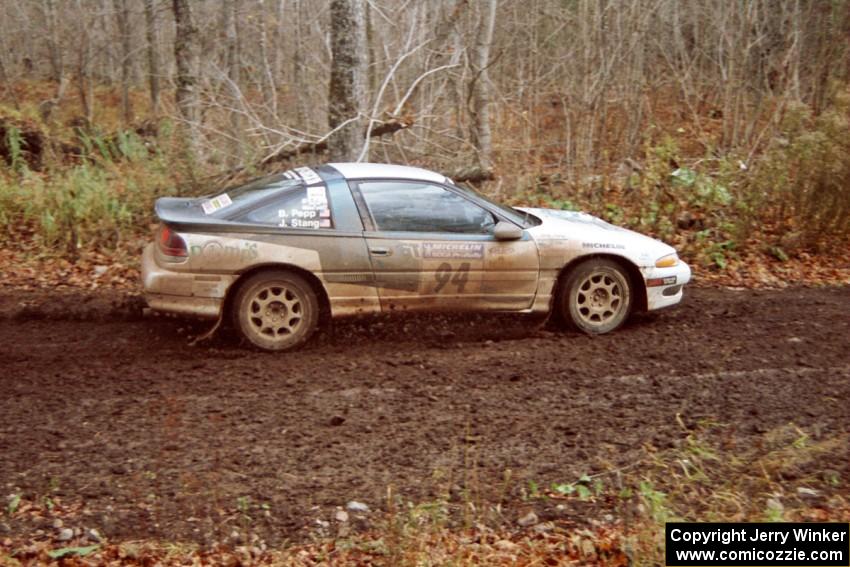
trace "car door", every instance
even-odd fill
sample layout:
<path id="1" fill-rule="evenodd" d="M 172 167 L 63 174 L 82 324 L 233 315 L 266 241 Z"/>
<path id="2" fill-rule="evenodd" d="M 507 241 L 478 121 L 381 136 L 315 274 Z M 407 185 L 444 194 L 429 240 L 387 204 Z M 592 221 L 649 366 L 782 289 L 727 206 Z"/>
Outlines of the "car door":
<path id="1" fill-rule="evenodd" d="M 409 180 L 361 180 L 352 183 L 354 197 L 366 228 L 365 235 L 382 309 L 386 311 L 442 309 L 461 310 L 521 310 L 530 308 L 536 291 L 539 267 L 536 243 L 523 231 L 520 239 L 509 241 L 496 240 L 493 229 L 501 219 L 497 214 L 448 187 L 430 182 Z"/>

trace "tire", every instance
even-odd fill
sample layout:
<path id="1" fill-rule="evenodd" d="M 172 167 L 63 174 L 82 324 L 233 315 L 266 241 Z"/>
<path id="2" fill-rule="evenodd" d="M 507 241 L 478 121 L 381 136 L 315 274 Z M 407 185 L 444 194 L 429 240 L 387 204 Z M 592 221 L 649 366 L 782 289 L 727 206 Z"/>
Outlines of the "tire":
<path id="1" fill-rule="evenodd" d="M 578 330 L 591 335 L 603 334 L 616 330 L 626 321 L 631 311 L 633 295 L 628 274 L 622 266 L 612 260 L 600 259 L 592 259 L 584 262 L 573 269 L 567 278 L 560 295 L 560 314 L 565 322 Z"/>
<path id="2" fill-rule="evenodd" d="M 319 302 L 313 287 L 301 276 L 287 271 L 278 270 L 259 273 L 250 277 L 238 289 L 232 305 L 232 316 L 234 325 L 241 337 L 259 349 L 270 351 L 283 351 L 295 349 L 307 341 L 318 326 L 319 312 Z"/>

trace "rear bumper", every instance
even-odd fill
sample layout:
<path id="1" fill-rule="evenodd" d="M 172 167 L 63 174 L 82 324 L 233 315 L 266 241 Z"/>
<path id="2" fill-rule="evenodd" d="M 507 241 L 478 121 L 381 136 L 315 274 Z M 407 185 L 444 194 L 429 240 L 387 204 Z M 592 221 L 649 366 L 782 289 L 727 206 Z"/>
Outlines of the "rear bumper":
<path id="1" fill-rule="evenodd" d="M 679 265 L 669 268 L 646 268 L 642 270 L 647 288 L 647 310 L 651 311 L 675 305 L 682 300 L 684 286 L 691 280 L 691 270 L 688 265 L 680 261 Z"/>
<path id="2" fill-rule="evenodd" d="M 144 295 L 149 306 L 154 310 L 196 316 L 206 318 L 216 318 L 220 316 L 227 290 L 234 279 L 234 276 L 216 274 L 197 274 L 170 270 L 157 262 L 155 246 L 151 244 L 145 248 L 142 258 L 141 272 Z"/>
<path id="3" fill-rule="evenodd" d="M 209 298 L 190 297 L 170 295 L 145 293 L 145 299 L 150 308 L 157 311 L 188 315 L 204 318 L 215 319 L 220 316 L 223 302 L 219 299 Z"/>

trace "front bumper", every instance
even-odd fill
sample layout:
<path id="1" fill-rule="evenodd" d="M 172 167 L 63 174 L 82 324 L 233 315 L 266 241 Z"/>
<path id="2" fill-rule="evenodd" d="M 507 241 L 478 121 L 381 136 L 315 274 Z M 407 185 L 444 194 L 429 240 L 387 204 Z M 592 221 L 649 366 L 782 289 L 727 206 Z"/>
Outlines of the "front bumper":
<path id="1" fill-rule="evenodd" d="M 691 280 L 691 268 L 681 260 L 677 266 L 668 268 L 646 268 L 642 270 L 647 291 L 647 310 L 652 311 L 677 304 L 682 300 L 684 285 Z"/>
<path id="2" fill-rule="evenodd" d="M 152 310 L 190 315 L 206 318 L 219 318 L 227 291 L 235 276 L 215 274 L 199 274 L 170 270 L 157 262 L 155 245 L 151 244 L 145 248 L 142 256 L 141 273 L 145 299 Z"/>

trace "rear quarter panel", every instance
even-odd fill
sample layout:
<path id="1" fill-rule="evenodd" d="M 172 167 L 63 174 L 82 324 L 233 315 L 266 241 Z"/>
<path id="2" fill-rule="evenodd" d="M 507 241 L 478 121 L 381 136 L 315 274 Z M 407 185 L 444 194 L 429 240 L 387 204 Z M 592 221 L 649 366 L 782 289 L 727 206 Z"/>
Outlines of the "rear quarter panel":
<path id="1" fill-rule="evenodd" d="M 315 275 L 327 295 L 333 316 L 339 316 L 378 311 L 380 307 L 364 239 L 360 234 L 345 235 L 332 231 L 281 231 L 277 234 L 227 233 L 223 234 L 203 233 L 184 233 L 189 251 L 188 261 L 168 267 L 173 270 L 198 274 L 225 274 L 237 277 L 257 269 L 292 266 Z"/>

